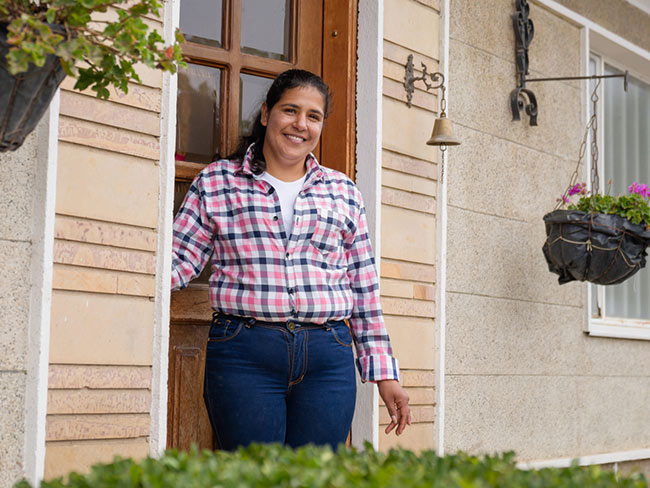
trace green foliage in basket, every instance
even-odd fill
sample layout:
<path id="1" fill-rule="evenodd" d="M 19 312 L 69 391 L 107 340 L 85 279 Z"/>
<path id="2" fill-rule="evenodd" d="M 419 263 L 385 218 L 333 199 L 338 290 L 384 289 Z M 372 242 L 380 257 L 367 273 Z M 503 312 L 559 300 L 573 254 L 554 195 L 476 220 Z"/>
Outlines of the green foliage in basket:
<path id="1" fill-rule="evenodd" d="M 591 194 L 587 192 L 585 183 L 579 183 L 570 188 L 567 193 L 558 199 L 563 205 L 568 204 L 568 209 L 586 212 L 617 215 L 626 218 L 634 224 L 642 224 L 650 228 L 650 208 L 649 204 L 650 194 L 650 190 L 647 185 L 641 184 L 636 182 L 628 187 L 629 194 L 625 195 L 616 196 L 597 194 Z M 575 203 L 571 203 L 571 197 L 575 195 L 579 195 L 579 200 Z"/>

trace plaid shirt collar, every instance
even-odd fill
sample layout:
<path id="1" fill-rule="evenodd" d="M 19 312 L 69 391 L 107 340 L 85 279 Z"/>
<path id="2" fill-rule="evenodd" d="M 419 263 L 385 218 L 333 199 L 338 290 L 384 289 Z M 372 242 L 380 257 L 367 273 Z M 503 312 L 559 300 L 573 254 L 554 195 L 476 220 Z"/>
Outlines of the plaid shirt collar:
<path id="1" fill-rule="evenodd" d="M 327 183 L 327 176 L 320 166 L 317 160 L 313 154 L 309 153 L 305 160 L 306 168 L 306 175 L 304 187 L 308 187 L 320 181 Z M 251 169 L 251 165 L 254 143 L 248 147 L 241 165 L 235 172 L 235 174 L 240 174 L 252 176 L 255 178 L 256 176 Z"/>

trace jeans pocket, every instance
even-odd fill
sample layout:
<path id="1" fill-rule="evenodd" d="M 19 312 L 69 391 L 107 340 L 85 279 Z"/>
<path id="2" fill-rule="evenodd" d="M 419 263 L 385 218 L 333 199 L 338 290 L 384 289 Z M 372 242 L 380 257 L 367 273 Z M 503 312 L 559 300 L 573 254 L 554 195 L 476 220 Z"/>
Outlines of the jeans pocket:
<path id="1" fill-rule="evenodd" d="M 341 345 L 347 347 L 351 347 L 353 342 L 351 334 L 349 329 L 345 323 L 341 323 L 333 326 L 329 326 L 332 334 L 335 340 Z"/>
<path id="2" fill-rule="evenodd" d="M 226 342 L 235 338 L 244 326 L 244 321 L 216 317 L 212 322 L 209 333 L 208 342 Z"/>

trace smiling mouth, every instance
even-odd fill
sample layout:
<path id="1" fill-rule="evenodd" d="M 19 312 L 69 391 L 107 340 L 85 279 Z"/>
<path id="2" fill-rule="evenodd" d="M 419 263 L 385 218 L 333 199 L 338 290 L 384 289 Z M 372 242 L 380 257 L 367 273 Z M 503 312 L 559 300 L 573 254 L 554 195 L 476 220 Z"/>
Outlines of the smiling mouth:
<path id="1" fill-rule="evenodd" d="M 294 142 L 296 142 L 300 143 L 305 142 L 306 139 L 302 138 L 303 137 L 287 134 L 285 134 L 285 137 Z"/>

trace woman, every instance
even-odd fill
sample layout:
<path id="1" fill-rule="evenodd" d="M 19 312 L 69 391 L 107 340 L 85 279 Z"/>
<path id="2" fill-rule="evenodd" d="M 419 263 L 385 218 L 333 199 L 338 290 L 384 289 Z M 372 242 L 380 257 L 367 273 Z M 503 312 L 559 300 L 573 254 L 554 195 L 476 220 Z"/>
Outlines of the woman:
<path id="1" fill-rule="evenodd" d="M 304 70 L 288 70 L 274 79 L 249 137 L 244 137 L 237 151 L 227 159 L 211 163 L 195 179 L 174 221 L 172 289 L 182 288 L 201 271 L 214 252 L 210 282 L 210 298 L 214 313 L 207 347 L 204 398 L 218 445 L 225 450 L 255 442 L 280 442 L 295 447 L 308 443 L 336 445 L 346 441 L 354 411 L 356 387 L 352 343 L 356 345 L 358 367 L 363 381 L 375 382 L 392 418 L 386 434 L 396 428 L 398 436 L 411 421 L 407 395 L 398 382 L 398 365 L 392 354 L 380 307 L 377 278 L 360 191 L 345 175 L 319 165 L 311 153 L 318 143 L 330 102 L 328 88 L 321 78 Z"/>

